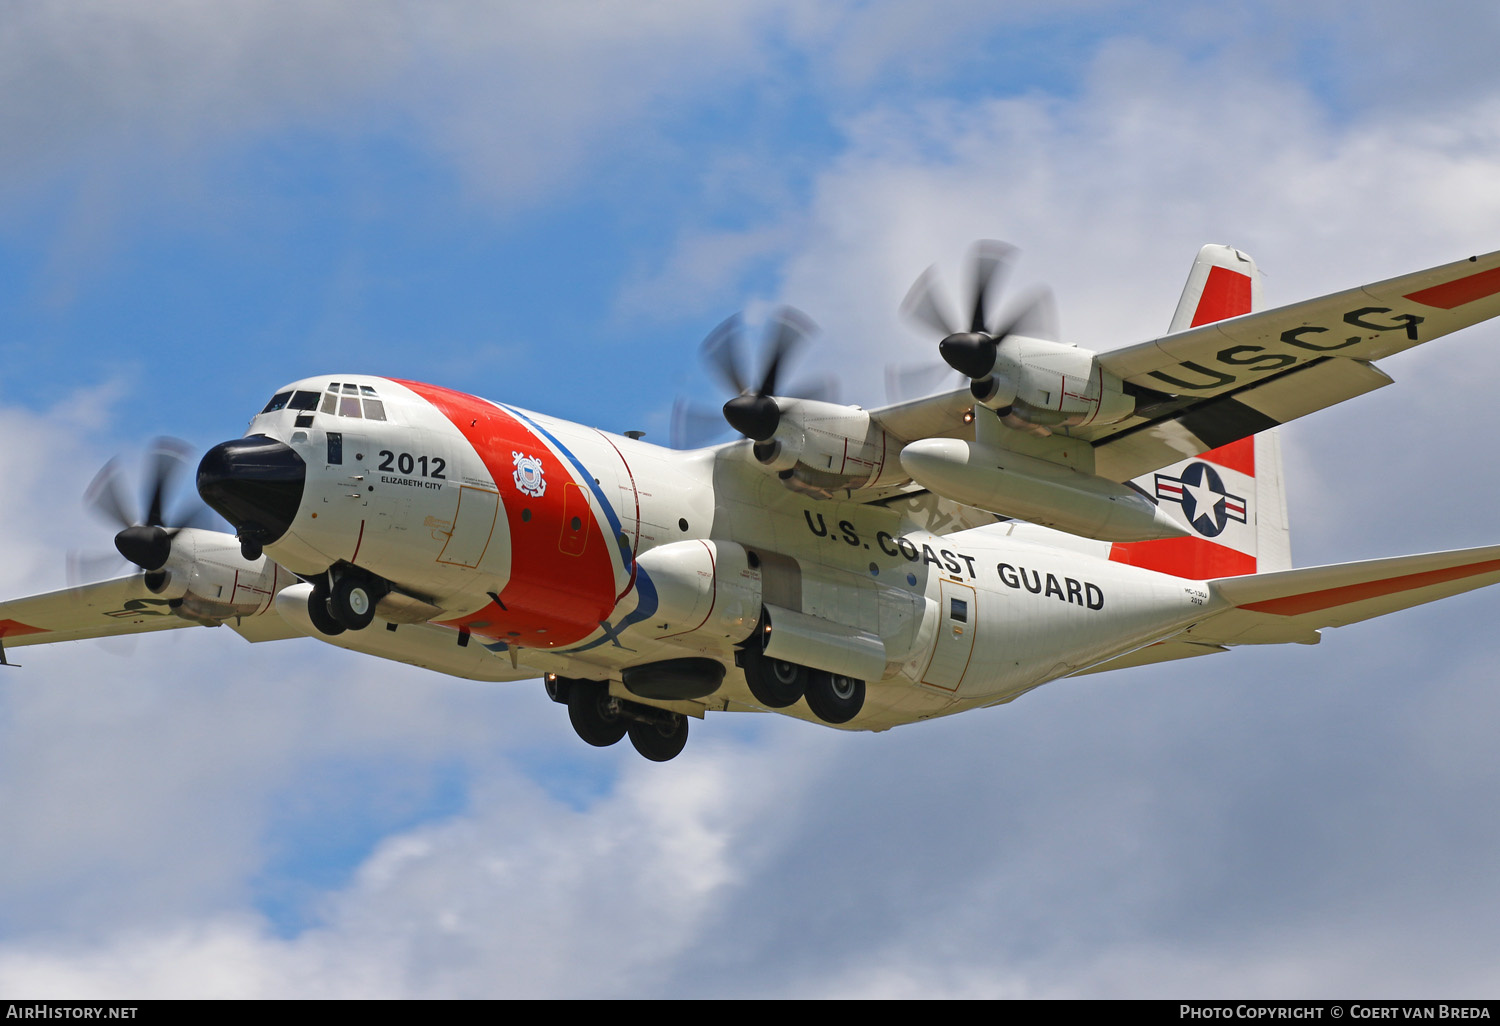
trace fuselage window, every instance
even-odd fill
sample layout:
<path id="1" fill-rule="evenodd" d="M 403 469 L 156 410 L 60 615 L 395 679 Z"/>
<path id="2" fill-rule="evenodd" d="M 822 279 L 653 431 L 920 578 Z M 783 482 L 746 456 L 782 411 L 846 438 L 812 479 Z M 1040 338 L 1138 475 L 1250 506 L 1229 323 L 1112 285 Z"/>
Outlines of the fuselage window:
<path id="1" fill-rule="evenodd" d="M 266 413 L 274 412 L 283 409 L 292 395 L 291 391 L 276 393 L 261 412 Z"/>
<path id="2" fill-rule="evenodd" d="M 961 623 L 967 623 L 968 619 L 968 604 L 966 600 L 954 598 L 950 600 L 950 616 L 953 621 Z"/>

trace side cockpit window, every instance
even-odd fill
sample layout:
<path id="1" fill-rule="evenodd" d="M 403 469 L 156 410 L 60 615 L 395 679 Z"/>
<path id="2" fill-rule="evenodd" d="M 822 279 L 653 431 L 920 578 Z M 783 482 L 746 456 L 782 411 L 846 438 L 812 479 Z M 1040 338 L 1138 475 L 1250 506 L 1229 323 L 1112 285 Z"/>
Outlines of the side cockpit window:
<path id="1" fill-rule="evenodd" d="M 316 409 L 320 395 L 317 391 L 305 390 L 289 390 L 276 393 L 262 410 L 262 414 L 272 413 L 289 408 L 295 411 L 310 411 Z"/>

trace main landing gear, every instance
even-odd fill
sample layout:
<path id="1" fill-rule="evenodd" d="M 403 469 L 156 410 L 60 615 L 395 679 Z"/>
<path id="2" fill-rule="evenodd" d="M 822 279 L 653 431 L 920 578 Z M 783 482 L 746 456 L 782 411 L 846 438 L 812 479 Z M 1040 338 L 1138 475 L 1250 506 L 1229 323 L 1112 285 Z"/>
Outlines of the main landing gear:
<path id="1" fill-rule="evenodd" d="M 667 762 L 682 752 L 688 738 L 688 721 L 683 715 L 619 698 L 609 694 L 608 685 L 603 682 L 559 677 L 549 674 L 545 686 L 552 701 L 567 705 L 570 722 L 581 740 L 596 747 L 606 747 L 617 743 L 628 735 L 632 744 L 643 757 L 656 762 Z"/>
<path id="2" fill-rule="evenodd" d="M 315 627 L 326 636 L 335 636 L 347 630 L 363 630 L 374 620 L 376 605 L 389 587 L 380 579 L 352 567 L 347 567 L 335 575 L 331 573 L 313 581 L 313 590 L 308 602 L 308 614 Z"/>
<path id="3" fill-rule="evenodd" d="M 866 690 L 865 681 L 768 657 L 754 638 L 737 653 L 736 662 L 743 671 L 750 691 L 757 701 L 768 708 L 777 709 L 789 707 L 804 697 L 810 710 L 821 720 L 830 724 L 841 724 L 852 720 L 862 709 Z"/>

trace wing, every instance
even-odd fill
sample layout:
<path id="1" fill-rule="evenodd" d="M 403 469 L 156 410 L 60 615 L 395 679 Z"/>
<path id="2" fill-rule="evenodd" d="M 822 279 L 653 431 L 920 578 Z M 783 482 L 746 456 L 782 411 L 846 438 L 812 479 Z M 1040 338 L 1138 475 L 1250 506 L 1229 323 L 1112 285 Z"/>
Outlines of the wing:
<path id="1" fill-rule="evenodd" d="M 10 647 L 122 635 L 192 626 L 196 622 L 177 615 L 170 602 L 151 593 L 145 586 L 143 575 L 135 574 L 101 582 L 8 601 L 0 603 L 0 646 Z"/>
<path id="2" fill-rule="evenodd" d="M 1099 366 L 1119 377 L 1136 400 L 1135 415 L 1115 424 L 1059 430 L 1056 435 L 1085 441 L 1093 448 L 1093 471 L 1119 483 L 1392 383 L 1392 379 L 1371 362 L 1500 314 L 1500 255 L 1498 251 L 1310 300 L 1206 324 L 1100 355 Z M 872 415 L 885 430 L 905 442 L 927 437 L 973 437 L 963 415 L 975 405 L 966 388 L 949 393 L 878 409 Z"/>

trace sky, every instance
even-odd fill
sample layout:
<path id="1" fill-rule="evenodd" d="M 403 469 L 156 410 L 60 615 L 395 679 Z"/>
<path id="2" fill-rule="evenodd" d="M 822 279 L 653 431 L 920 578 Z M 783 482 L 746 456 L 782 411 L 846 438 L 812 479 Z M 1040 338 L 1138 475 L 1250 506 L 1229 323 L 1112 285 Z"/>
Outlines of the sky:
<path id="1" fill-rule="evenodd" d="M 1228 242 L 1256 257 L 1276 305 L 1500 248 L 1500 8 L 1463 2 L 1371 3 L 1193 3 L 765 0 L 512 3 L 229 0 L 60 0 L 0 5 L 0 595 L 61 587 L 68 552 L 108 552 L 111 534 L 80 502 L 94 470 L 118 453 L 131 468 L 153 436 L 176 435 L 200 450 L 238 434 L 277 386 L 309 374 L 355 371 L 419 379 L 664 443 L 676 397 L 721 401 L 698 344 L 726 315 L 795 304 L 822 328 L 802 372 L 838 378 L 844 401 L 880 405 L 885 367 L 934 358 L 896 310 L 914 278 L 932 263 L 954 281 L 972 239 L 1001 238 L 1020 248 L 1015 284 L 1053 288 L 1064 339 L 1104 351 L 1163 333 L 1199 245 Z M 1482 591 L 1290 645 L 1053 683 L 1008 706 L 874 734 L 848 734 L 776 716 L 709 716 L 670 764 L 583 745 L 537 683 L 473 684 L 299 640 L 251 646 L 225 629 L 25 649 L 0 679 L 0 994 L 31 997 L 1495 997 L 1500 991 L 1500 769 L 1494 591 Z M 1500 492 L 1486 435 L 1500 325 L 1479 325 L 1383 363 L 1397 383 L 1284 430 L 1294 558 L 1302 566 L 1496 542 Z"/>

